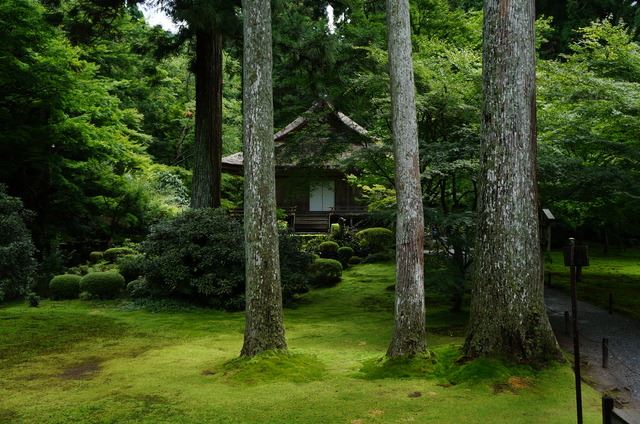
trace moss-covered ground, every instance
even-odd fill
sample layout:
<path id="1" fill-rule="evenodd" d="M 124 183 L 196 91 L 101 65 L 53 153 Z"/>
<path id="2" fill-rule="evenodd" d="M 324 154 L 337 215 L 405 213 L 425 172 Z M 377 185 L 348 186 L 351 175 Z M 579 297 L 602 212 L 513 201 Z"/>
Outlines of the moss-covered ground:
<path id="1" fill-rule="evenodd" d="M 430 354 L 412 361 L 383 361 L 393 322 L 392 314 L 394 269 L 391 264 L 358 265 L 346 272 L 342 283 L 333 288 L 313 291 L 302 298 L 296 307 L 285 311 L 290 354 L 271 353 L 252 359 L 236 359 L 242 343 L 243 314 L 188 308 L 137 308 L 126 302 L 44 301 L 38 309 L 16 303 L 0 309 L 0 422 L 51 423 L 89 422 L 94 423 L 367 423 L 566 423 L 574 421 L 573 377 L 568 364 L 556 364 L 541 370 L 489 360 L 458 364 L 464 315 L 453 315 L 435 299 L 429 299 Z M 586 423 L 599 423 L 599 395 L 587 387 L 584 394 Z"/>
<path id="2" fill-rule="evenodd" d="M 580 299 L 605 308 L 609 308 L 609 293 L 613 296 L 613 310 L 640 320 L 640 249 L 612 250 L 606 255 L 602 253 L 602 248 L 594 245 L 590 250 L 590 265 L 582 269 L 582 278 L 578 286 L 578 295 Z M 552 285 L 569 292 L 570 287 L 569 268 L 564 266 L 562 253 L 554 250 L 551 254 L 552 262 L 545 265 L 552 275 Z"/>

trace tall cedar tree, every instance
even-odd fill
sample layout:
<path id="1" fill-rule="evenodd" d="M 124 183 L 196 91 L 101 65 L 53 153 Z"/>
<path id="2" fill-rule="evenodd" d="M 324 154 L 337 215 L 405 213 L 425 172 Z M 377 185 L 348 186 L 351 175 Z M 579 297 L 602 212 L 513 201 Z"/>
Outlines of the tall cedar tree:
<path id="1" fill-rule="evenodd" d="M 246 318 L 244 342 L 241 356 L 252 356 L 268 350 L 287 349 L 283 320 L 278 238 L 276 217 L 275 182 L 275 168 L 273 130 L 272 53 L 271 2 L 266 0 L 243 0 L 244 30 L 243 110 L 244 114 L 244 162 L 245 190 L 244 211 L 246 274 Z"/>
<path id="2" fill-rule="evenodd" d="M 391 82 L 392 126 L 395 151 L 397 206 L 397 228 L 396 232 L 397 258 L 397 273 L 395 319 L 395 330 L 387 353 L 388 357 L 406 357 L 415 355 L 426 351 L 425 299 L 424 294 L 424 223 L 420 177 L 414 79 L 413 71 L 409 4 L 409 0 L 387 0 L 388 51 Z"/>
<path id="3" fill-rule="evenodd" d="M 204 2 L 193 0 L 156 0 L 175 20 L 185 20 L 188 24 L 188 33 L 195 34 L 196 54 L 194 71 L 196 79 L 196 101 L 194 162 L 192 183 L 191 208 L 219 207 L 221 200 L 222 119 L 223 107 L 223 96 L 222 92 L 223 80 L 223 34 L 232 33 L 236 19 L 235 7 L 239 6 L 239 0 L 211 0 Z"/>
<path id="4" fill-rule="evenodd" d="M 222 33 L 212 27 L 197 29 L 196 34 L 196 55 L 195 66 L 196 88 L 195 137 L 194 154 L 194 164 L 192 181 L 191 208 L 219 207 L 221 202 L 221 169 L 222 147 L 222 92 L 223 40 Z"/>
<path id="5" fill-rule="evenodd" d="M 558 357 L 559 351 L 546 314 L 543 296 L 543 279 L 539 231 L 538 200 L 536 162 L 536 125 L 534 0 L 485 0 L 483 85 L 484 95 L 482 127 L 481 172 L 479 184 L 478 217 L 470 325 L 464 349 L 467 357 L 500 356 L 522 361 L 544 362 Z"/>

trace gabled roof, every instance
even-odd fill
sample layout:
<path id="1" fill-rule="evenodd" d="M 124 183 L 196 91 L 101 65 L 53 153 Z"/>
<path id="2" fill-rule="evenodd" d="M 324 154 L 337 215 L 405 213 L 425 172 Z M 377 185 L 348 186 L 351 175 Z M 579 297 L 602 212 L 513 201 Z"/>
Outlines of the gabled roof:
<path id="1" fill-rule="evenodd" d="M 338 152 L 329 160 L 319 160 L 323 163 L 319 164 L 313 148 L 318 148 L 332 142 L 328 137 L 319 136 L 307 146 L 300 146 L 300 154 L 313 156 L 315 167 L 336 168 L 336 162 L 348 156 L 354 151 L 359 150 L 366 144 L 366 140 L 373 140 L 368 131 L 343 113 L 339 111 L 328 101 L 322 99 L 316 101 L 308 110 L 275 134 L 273 139 L 276 143 L 276 166 L 283 168 L 299 166 L 304 161 L 287 158 L 286 150 L 295 150 L 295 146 L 291 145 L 288 140 L 303 132 L 311 123 L 308 119 L 319 114 L 325 117 L 323 121 L 331 121 L 330 126 L 337 124 L 343 128 L 335 128 L 350 134 L 355 137 L 347 137 L 358 139 L 360 142 L 352 142 L 342 143 L 343 152 Z M 222 166 L 223 170 L 240 173 L 243 163 L 243 153 L 239 152 L 222 158 Z"/>
<path id="2" fill-rule="evenodd" d="M 328 109 L 334 116 L 348 128 L 354 131 L 358 134 L 364 137 L 369 137 L 369 134 L 367 130 L 358 124 L 346 115 L 339 111 L 336 111 L 334 106 L 329 102 L 325 100 L 316 100 L 313 104 L 304 114 L 298 117 L 284 128 L 274 135 L 274 141 L 280 141 L 290 133 L 302 128 L 306 125 L 307 121 L 306 115 L 312 114 L 324 108 Z"/>

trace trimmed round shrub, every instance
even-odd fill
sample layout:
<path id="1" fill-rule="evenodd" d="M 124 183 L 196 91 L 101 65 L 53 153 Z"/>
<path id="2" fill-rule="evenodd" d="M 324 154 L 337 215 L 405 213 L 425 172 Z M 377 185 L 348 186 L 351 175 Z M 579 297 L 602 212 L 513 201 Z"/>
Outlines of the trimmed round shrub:
<path id="1" fill-rule="evenodd" d="M 91 251 L 89 255 L 89 262 L 92 263 L 96 263 L 102 260 L 104 255 L 104 253 L 100 251 Z"/>
<path id="2" fill-rule="evenodd" d="M 359 242 L 361 247 L 370 253 L 376 253 L 383 252 L 393 247 L 394 241 L 393 232 L 386 228 L 374 227 L 359 231 L 356 235 L 356 238 Z"/>
<path id="3" fill-rule="evenodd" d="M 124 286 L 125 281 L 123 276 L 116 272 L 95 272 L 85 275 L 80 281 L 80 291 L 88 293 L 92 297 L 104 299 L 109 299 L 117 297 Z"/>
<path id="4" fill-rule="evenodd" d="M 144 275 L 144 255 L 125 255 L 117 258 L 117 265 L 119 273 L 124 277 L 126 283 L 128 283 L 139 278 L 140 276 Z"/>
<path id="5" fill-rule="evenodd" d="M 318 245 L 318 252 L 322 258 L 336 258 L 339 246 L 336 242 L 332 241 L 325 241 Z"/>
<path id="6" fill-rule="evenodd" d="M 357 256 L 353 256 L 349 259 L 348 264 L 351 265 L 356 265 L 362 263 L 363 259 L 361 257 Z"/>
<path id="7" fill-rule="evenodd" d="M 337 284 L 341 279 L 343 267 L 339 261 L 332 259 L 318 259 L 313 263 L 309 269 L 310 282 L 315 286 L 324 287 Z"/>
<path id="8" fill-rule="evenodd" d="M 152 292 L 145 278 L 138 278 L 128 283 L 126 287 L 127 292 L 131 298 L 137 299 L 142 298 L 147 298 L 152 296 Z"/>
<path id="9" fill-rule="evenodd" d="M 344 247 L 340 247 L 337 251 L 337 255 L 339 260 L 343 266 L 343 268 L 347 266 L 349 263 L 349 259 L 354 255 L 354 251 L 351 247 L 345 246 Z"/>
<path id="10" fill-rule="evenodd" d="M 103 259 L 109 262 L 116 262 L 119 256 L 127 255 L 131 255 L 137 253 L 133 249 L 125 247 L 117 247 L 115 248 L 111 248 L 104 251 L 103 255 Z"/>
<path id="11" fill-rule="evenodd" d="M 64 299 L 74 299 L 78 298 L 80 291 L 80 284 L 81 276 L 74 274 L 64 274 L 55 276 L 52 278 L 49 284 L 49 291 L 51 299 L 57 300 Z"/>
<path id="12" fill-rule="evenodd" d="M 38 307 L 40 303 L 40 298 L 37 294 L 33 292 L 29 292 L 26 296 L 26 300 L 29 307 Z"/>

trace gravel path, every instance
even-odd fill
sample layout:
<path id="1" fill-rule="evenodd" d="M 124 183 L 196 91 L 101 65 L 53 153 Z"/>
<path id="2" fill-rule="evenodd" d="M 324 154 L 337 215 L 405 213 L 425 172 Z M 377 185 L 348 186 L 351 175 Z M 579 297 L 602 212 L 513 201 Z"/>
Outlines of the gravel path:
<path id="1" fill-rule="evenodd" d="M 584 302 L 578 301 L 578 319 L 581 342 L 581 363 L 586 362 L 587 369 L 601 384 L 606 391 L 619 390 L 621 394 L 627 393 L 637 404 L 640 399 L 640 322 L 617 314 L 609 315 L 608 311 Z M 545 293 L 545 300 L 550 321 L 560 343 L 567 350 L 573 353 L 572 336 L 565 333 L 564 311 L 571 311 L 571 301 L 568 295 L 558 290 L 546 288 Z M 602 358 L 602 338 L 609 338 L 609 367 L 606 371 L 601 368 Z"/>

